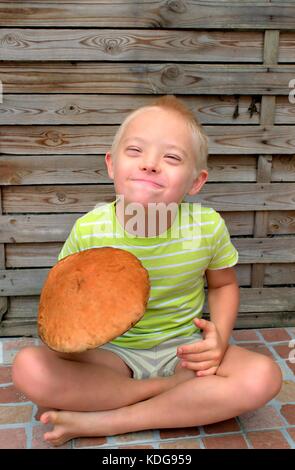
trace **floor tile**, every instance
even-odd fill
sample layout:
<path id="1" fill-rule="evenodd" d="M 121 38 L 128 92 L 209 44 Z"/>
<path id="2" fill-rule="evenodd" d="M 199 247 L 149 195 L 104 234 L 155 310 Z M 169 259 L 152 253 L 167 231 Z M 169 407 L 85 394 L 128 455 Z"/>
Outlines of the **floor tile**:
<path id="1" fill-rule="evenodd" d="M 247 449 L 248 447 L 247 443 L 245 439 L 242 435 L 238 435 L 232 434 L 234 435 L 220 436 L 210 437 L 206 437 L 202 439 L 206 448 L 209 449 Z"/>
<path id="2" fill-rule="evenodd" d="M 254 449 L 289 449 L 290 445 L 280 431 L 276 430 L 271 431 L 259 431 L 251 432 L 247 433 L 247 437 L 251 443 Z"/>
<path id="3" fill-rule="evenodd" d="M 260 332 L 265 340 L 268 342 L 274 342 L 290 340 L 292 338 L 291 337 L 287 331 L 283 328 L 276 328 L 274 329 L 261 329 Z"/>

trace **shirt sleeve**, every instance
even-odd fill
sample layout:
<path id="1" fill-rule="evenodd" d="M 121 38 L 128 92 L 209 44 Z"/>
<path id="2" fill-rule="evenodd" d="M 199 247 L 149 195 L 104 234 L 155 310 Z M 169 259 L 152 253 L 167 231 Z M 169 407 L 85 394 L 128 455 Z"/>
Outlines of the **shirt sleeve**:
<path id="1" fill-rule="evenodd" d="M 76 252 L 82 251 L 81 250 L 79 243 L 79 235 L 78 224 L 78 220 L 77 220 L 72 228 L 72 229 L 61 250 L 58 256 L 58 261 Z"/>
<path id="2" fill-rule="evenodd" d="M 229 233 L 224 220 L 219 213 L 215 211 L 216 212 L 217 222 L 215 225 L 214 233 L 212 239 L 212 257 L 208 266 L 207 269 L 215 270 L 234 266 L 238 261 L 238 252 L 232 243 L 230 237 Z"/>

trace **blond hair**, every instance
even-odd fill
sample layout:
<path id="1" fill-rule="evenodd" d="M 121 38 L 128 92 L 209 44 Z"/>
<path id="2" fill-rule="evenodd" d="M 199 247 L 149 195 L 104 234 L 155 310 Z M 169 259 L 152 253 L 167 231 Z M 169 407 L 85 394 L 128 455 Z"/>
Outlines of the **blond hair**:
<path id="1" fill-rule="evenodd" d="M 196 177 L 202 169 L 208 169 L 207 165 L 208 151 L 208 138 L 199 122 L 191 110 L 181 101 L 173 95 L 166 95 L 157 99 L 149 105 L 143 106 L 140 107 L 128 114 L 128 115 L 122 123 L 116 133 L 111 148 L 111 154 L 115 156 L 119 143 L 126 128 L 131 121 L 138 115 L 145 111 L 155 108 L 159 108 L 175 112 L 182 116 L 186 122 L 191 132 L 194 143 L 196 162 Z"/>

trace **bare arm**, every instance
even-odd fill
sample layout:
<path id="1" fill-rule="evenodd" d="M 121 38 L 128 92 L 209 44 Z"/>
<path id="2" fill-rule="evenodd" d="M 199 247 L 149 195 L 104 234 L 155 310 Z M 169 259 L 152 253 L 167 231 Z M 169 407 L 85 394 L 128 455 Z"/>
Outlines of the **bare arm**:
<path id="1" fill-rule="evenodd" d="M 218 270 L 207 270 L 206 273 L 208 288 L 208 302 L 210 314 L 210 321 L 197 318 L 193 319 L 197 327 L 202 329 L 203 340 L 190 344 L 183 345 L 178 348 L 178 355 L 182 362 L 182 366 L 195 371 L 197 376 L 202 376 L 215 374 L 220 364 L 227 349 L 232 330 L 234 326 L 239 307 L 239 288 L 235 272 L 233 268 L 226 268 Z"/>
<path id="2" fill-rule="evenodd" d="M 234 268 L 225 268 L 218 270 L 207 270 L 205 274 L 206 274 L 208 289 L 208 304 L 210 315 L 210 319 L 215 325 L 226 348 L 228 342 L 235 324 L 239 308 L 240 298 L 239 288 L 235 270 Z"/>

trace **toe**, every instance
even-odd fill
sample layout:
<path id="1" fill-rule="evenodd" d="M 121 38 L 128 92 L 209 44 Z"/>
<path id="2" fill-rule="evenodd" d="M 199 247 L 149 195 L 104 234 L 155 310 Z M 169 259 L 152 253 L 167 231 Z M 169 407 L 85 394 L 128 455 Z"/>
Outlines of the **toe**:
<path id="1" fill-rule="evenodd" d="M 58 413 L 54 411 L 50 411 L 43 413 L 40 417 L 40 421 L 44 424 L 56 424 L 58 420 Z"/>
<path id="2" fill-rule="evenodd" d="M 66 433 L 62 432 L 62 430 L 58 429 L 57 430 L 53 429 L 54 430 L 50 432 L 46 432 L 44 435 L 44 440 L 48 442 L 54 446 L 60 446 L 62 445 L 71 439 L 72 439 L 72 437 Z"/>
<path id="3" fill-rule="evenodd" d="M 44 434 L 44 440 L 55 446 L 61 445 L 63 442 L 60 436 L 57 436 L 56 433 L 52 432 L 48 432 Z"/>

